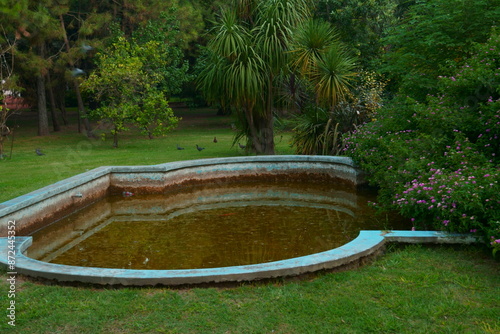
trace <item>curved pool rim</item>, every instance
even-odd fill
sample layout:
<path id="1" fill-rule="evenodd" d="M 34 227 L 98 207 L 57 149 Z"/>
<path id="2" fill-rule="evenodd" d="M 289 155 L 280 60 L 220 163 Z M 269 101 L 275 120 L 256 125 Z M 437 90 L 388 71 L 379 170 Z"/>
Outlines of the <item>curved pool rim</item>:
<path id="1" fill-rule="evenodd" d="M 366 259 L 379 253 L 387 242 L 416 243 L 473 243 L 478 241 L 470 235 L 452 234 L 436 231 L 361 231 L 358 237 L 350 242 L 340 247 L 327 251 L 306 256 L 273 262 L 250 265 L 202 269 L 176 270 L 143 270 L 82 267 L 48 263 L 35 260 L 24 255 L 27 248 L 31 245 L 32 237 L 20 237 L 16 238 L 15 268 L 8 270 L 7 274 L 23 274 L 29 276 L 68 282 L 78 282 L 105 285 L 146 286 L 165 285 L 169 286 L 251 281 L 281 277 L 297 276 L 308 273 L 339 268 L 348 265 L 358 266 L 364 263 Z M 9 245 L 7 238 L 0 238 L 0 249 L 7 253 Z M 3 257 L 1 263 L 8 265 Z"/>
<path id="2" fill-rule="evenodd" d="M 28 226 L 47 209 L 59 209 L 64 213 L 65 208 L 75 208 L 106 194 L 110 188 L 119 189 L 130 189 L 142 182 L 154 189 L 160 183 L 177 182 L 181 177 L 184 181 L 194 179 L 203 182 L 211 177 L 233 175 L 254 175 L 296 172 L 305 173 L 325 173 L 348 182 L 356 186 L 364 183 L 363 173 L 357 169 L 352 160 L 346 157 L 310 156 L 254 156 L 250 157 L 218 158 L 175 162 L 150 166 L 114 166 L 97 168 L 0 204 L 0 237 L 1 265 L 6 267 L 8 275 L 21 274 L 64 282 L 79 282 L 106 285 L 135 285 L 140 286 L 153 285 L 191 285 L 195 284 L 252 281 L 280 277 L 296 276 L 322 270 L 330 270 L 351 265 L 357 266 L 381 252 L 387 242 L 422 243 L 469 243 L 476 242 L 475 238 L 468 235 L 449 234 L 435 231 L 361 231 L 357 238 L 340 247 L 320 253 L 278 261 L 249 265 L 215 268 L 179 270 L 145 270 L 81 267 L 48 263 L 36 260 L 25 255 L 26 251 L 32 243 L 32 236 L 19 234 L 14 236 L 8 233 L 12 221 L 22 230 L 23 225 Z M 172 180 L 172 174 L 178 178 Z"/>

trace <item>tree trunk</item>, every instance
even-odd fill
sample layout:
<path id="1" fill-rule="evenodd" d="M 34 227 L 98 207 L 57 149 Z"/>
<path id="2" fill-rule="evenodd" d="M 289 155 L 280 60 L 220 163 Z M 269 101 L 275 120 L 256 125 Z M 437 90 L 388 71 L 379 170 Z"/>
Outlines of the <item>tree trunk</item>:
<path id="1" fill-rule="evenodd" d="M 78 104 L 79 117 L 83 118 L 83 123 L 87 133 L 87 137 L 91 138 L 95 138 L 95 136 L 92 131 L 90 123 L 86 113 L 85 109 L 78 82 L 74 81 L 74 87 Z"/>
<path id="2" fill-rule="evenodd" d="M 6 124 L 7 119 L 8 115 L 8 109 L 2 106 L 0 106 L 0 160 L 3 159 L 3 143 L 10 131 Z"/>
<path id="3" fill-rule="evenodd" d="M 255 124 L 249 124 L 250 138 L 251 145 L 256 154 L 275 155 L 274 140 L 273 119 L 259 118 Z"/>
<path id="4" fill-rule="evenodd" d="M 68 125 L 67 112 L 65 106 L 65 100 L 64 89 L 62 93 L 56 93 L 57 97 L 58 108 L 60 109 L 61 114 L 63 122 L 64 125 Z"/>
<path id="5" fill-rule="evenodd" d="M 79 116 L 83 117 L 83 121 L 88 137 L 93 138 L 95 137 L 93 133 L 91 128 L 90 123 L 87 117 L 83 101 L 80 91 L 78 82 L 75 80 L 73 80 L 74 87 L 78 105 Z M 67 37 L 66 31 L 62 14 L 60 14 L 59 17 L 61 26 L 63 33 L 63 37 L 67 53 L 70 54 L 70 46 L 69 41 Z M 75 67 L 73 61 L 70 59 L 68 62 L 71 67 Z"/>
<path id="6" fill-rule="evenodd" d="M 274 119 L 272 109 L 273 111 L 273 98 L 274 94 L 273 87 L 274 76 L 271 72 L 268 87 L 268 94 L 266 103 L 266 107 L 260 123 L 260 131 L 261 141 L 263 148 L 262 154 L 273 155 L 275 154 L 274 145 Z"/>
<path id="7" fill-rule="evenodd" d="M 259 127 L 258 131 L 261 150 L 258 154 L 273 155 L 275 154 L 274 139 L 274 119 L 272 114 L 273 113 L 269 112 L 259 118 Z"/>
<path id="8" fill-rule="evenodd" d="M 253 113 L 254 113 L 253 108 L 252 108 L 248 106 L 244 106 L 243 108 L 246 119 L 250 137 L 251 149 L 255 151 L 259 155 L 262 150 L 257 127 L 256 126 Z"/>
<path id="9" fill-rule="evenodd" d="M 49 94 L 49 98 L 51 106 L 51 115 L 53 128 L 54 132 L 56 132 L 60 131 L 60 127 L 56 114 L 56 104 L 52 85 L 51 81 L 50 72 L 47 72 L 47 81 L 48 85 L 47 90 Z"/>
<path id="10" fill-rule="evenodd" d="M 0 135 L 0 160 L 2 160 L 4 155 L 3 154 L 3 147 L 4 137 Z"/>
<path id="11" fill-rule="evenodd" d="M 114 148 L 118 148 L 118 131 L 116 127 L 115 128 L 113 135 L 113 146 Z"/>
<path id="12" fill-rule="evenodd" d="M 38 74 L 36 83 L 37 89 L 37 93 L 38 115 L 38 136 L 44 136 L 49 135 L 49 131 L 47 111 L 46 105 L 45 82 L 43 74 Z"/>

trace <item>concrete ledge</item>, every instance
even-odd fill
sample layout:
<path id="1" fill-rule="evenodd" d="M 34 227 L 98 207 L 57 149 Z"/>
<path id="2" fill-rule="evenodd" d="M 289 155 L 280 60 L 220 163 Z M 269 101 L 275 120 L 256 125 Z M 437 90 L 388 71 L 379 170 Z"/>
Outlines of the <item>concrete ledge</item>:
<path id="1" fill-rule="evenodd" d="M 62 282 L 80 282 L 107 285 L 127 285 L 143 286 L 166 285 L 170 286 L 192 284 L 234 282 L 249 281 L 279 277 L 295 276 L 320 270 L 337 268 L 360 261 L 379 252 L 387 242 L 426 243 L 473 243 L 478 241 L 472 236 L 432 231 L 361 231 L 358 237 L 352 241 L 338 248 L 316 254 L 279 261 L 252 265 L 205 269 L 179 270 L 140 270 L 80 267 L 47 263 L 35 260 L 24 255 L 31 244 L 31 237 L 15 237 L 15 268 L 8 268 L 7 253 L 13 257 L 14 253 L 9 253 L 9 238 L 0 238 L 0 250 L 3 255 L 0 259 L 0 264 L 10 272 L 48 279 L 52 279 Z"/>
<path id="2" fill-rule="evenodd" d="M 7 236 L 7 226 L 9 220 L 16 220 L 16 235 L 29 235 L 40 228 L 104 197 L 111 191 L 129 190 L 139 193 L 161 193 L 172 187 L 178 187 L 190 183 L 205 182 L 209 180 L 218 180 L 236 179 L 245 177 L 286 175 L 290 177 L 305 178 L 316 175 L 321 175 L 357 185 L 364 183 L 363 173 L 357 169 L 352 160 L 347 157 L 323 156 L 275 155 L 277 156 L 252 156 L 206 159 L 183 161 L 147 166 L 114 166 L 100 167 L 64 180 L 0 204 L 0 236 Z"/>
<path id="3" fill-rule="evenodd" d="M 8 271 L 30 276 L 69 282 L 80 282 L 107 285 L 176 285 L 246 281 L 299 275 L 320 270 L 331 269 L 362 262 L 364 258 L 373 256 L 382 250 L 386 242 L 435 243 L 469 243 L 477 241 L 473 237 L 435 232 L 397 231 L 361 231 L 356 239 L 338 248 L 316 254 L 279 261 L 252 265 L 205 269 L 179 270 L 139 270 L 81 267 L 53 264 L 36 260 L 25 255 L 32 242 L 29 232 L 93 202 L 107 195 L 111 190 L 130 189 L 140 191 L 163 192 L 171 187 L 187 185 L 191 182 L 204 182 L 231 178 L 252 177 L 265 175 L 272 177 L 281 176 L 307 179 L 315 175 L 321 175 L 357 186 L 364 183 L 363 175 L 349 157 L 313 156 L 256 156 L 183 161 L 150 166 L 119 166 L 101 167 L 56 183 L 6 202 L 0 204 L 0 237 L 0 257 L 0 265 L 6 267 Z M 15 222 L 15 237 L 9 234 L 9 222 Z"/>

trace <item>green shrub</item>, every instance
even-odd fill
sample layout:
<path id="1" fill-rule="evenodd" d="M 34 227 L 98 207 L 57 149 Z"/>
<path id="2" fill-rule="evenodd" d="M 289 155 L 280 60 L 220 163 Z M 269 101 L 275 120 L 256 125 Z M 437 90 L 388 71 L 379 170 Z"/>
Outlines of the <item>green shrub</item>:
<path id="1" fill-rule="evenodd" d="M 426 103 L 419 103 L 407 97 L 398 97 L 377 112 L 372 122 L 366 123 L 344 139 L 346 146 L 343 152 L 352 156 L 370 175 L 370 182 L 380 188 L 378 206 L 387 209 L 397 209 L 404 216 L 412 220 L 416 228 L 429 228 L 454 232 L 471 232 L 483 235 L 491 246 L 498 250 L 497 240 L 500 235 L 500 80 L 500 36 L 495 31 L 487 43 L 476 46 L 476 53 L 462 66 L 454 69 L 454 76 L 440 78 L 440 95 L 427 97 Z"/>
<path id="2" fill-rule="evenodd" d="M 314 104 L 308 105 L 303 112 L 295 116 L 292 120 L 294 127 L 294 133 L 292 141 L 292 146 L 297 154 L 304 154 L 339 155 L 344 148 L 343 135 L 352 132 L 359 125 L 372 118 L 377 109 L 381 108 L 383 90 L 386 83 L 377 75 L 373 72 L 362 70 L 357 74 L 356 83 L 352 89 L 346 95 L 344 99 L 340 101 L 328 111 L 324 108 Z"/>

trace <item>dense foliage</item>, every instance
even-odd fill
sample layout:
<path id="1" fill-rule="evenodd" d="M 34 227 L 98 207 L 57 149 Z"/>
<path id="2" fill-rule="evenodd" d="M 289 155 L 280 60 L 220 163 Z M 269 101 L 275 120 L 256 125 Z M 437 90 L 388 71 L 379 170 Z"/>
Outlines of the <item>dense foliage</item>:
<path id="1" fill-rule="evenodd" d="M 247 139 L 247 147 L 259 154 L 274 154 L 274 120 L 276 111 L 285 105 L 280 98 L 287 88 L 294 88 L 293 82 L 303 81 L 317 104 L 328 109 L 345 95 L 348 82 L 353 75 L 353 60 L 339 43 L 331 26 L 326 22 L 313 19 L 312 2 L 308 0 L 271 0 L 262 2 L 250 1 L 234 1 L 236 6 L 223 10 L 212 31 L 212 37 L 208 43 L 207 56 L 204 60 L 206 65 L 199 75 L 199 86 L 209 101 L 231 107 L 236 110 L 242 125 L 240 131 Z"/>
<path id="2" fill-rule="evenodd" d="M 437 95 L 429 95 L 423 104 L 409 97 L 399 97 L 377 112 L 375 121 L 367 123 L 349 136 L 346 153 L 353 156 L 360 165 L 372 175 L 371 182 L 380 187 L 380 205 L 385 208 L 396 209 L 412 220 L 416 228 L 429 228 L 454 232 L 473 232 L 487 237 L 492 246 L 497 247 L 500 230 L 500 35 L 494 31 L 487 43 L 475 44 L 470 57 L 464 59 L 463 65 L 453 65 L 447 71 L 455 75 L 440 77 Z"/>
<path id="3" fill-rule="evenodd" d="M 154 69 L 160 67 L 165 55 L 159 52 L 159 43 L 152 41 L 142 44 L 128 42 L 126 38 L 121 37 L 103 52 L 97 55 L 97 68 L 82 85 L 83 89 L 98 102 L 100 106 L 89 113 L 91 117 L 112 124 L 110 131 L 114 139 L 113 146 L 118 148 L 118 133 L 127 129 L 130 124 L 137 124 L 151 139 L 153 135 L 161 135 L 166 133 L 177 125 L 179 119 L 173 115 L 172 109 L 168 107 L 168 103 L 161 88 L 162 72 Z"/>
<path id="4" fill-rule="evenodd" d="M 387 30 L 396 24 L 398 19 L 399 11 L 405 1 L 391 0 L 320 0 L 318 4 L 318 16 L 332 23 L 338 31 L 342 41 L 348 45 L 358 57 L 360 65 L 365 68 L 374 69 L 378 66 L 379 60 L 384 50 L 384 45 L 381 37 L 387 36 Z"/>
<path id="5" fill-rule="evenodd" d="M 342 100 L 335 104 L 333 109 L 327 109 L 324 107 L 312 104 L 307 105 L 301 113 L 296 114 L 292 120 L 294 133 L 291 145 L 295 150 L 297 154 L 309 154 L 338 155 L 343 153 L 344 144 L 343 134 L 351 133 L 361 124 L 371 120 L 374 116 L 375 112 L 379 109 L 382 103 L 382 95 L 385 87 L 385 83 L 376 73 L 369 71 L 359 71 L 352 85 Z"/>
<path id="6" fill-rule="evenodd" d="M 192 54 L 193 45 L 200 40 L 205 23 L 204 18 L 209 16 L 211 5 L 203 1 L 194 0 L 180 1 L 176 0 L 104 1 L 59 1 L 47 0 L 42 3 L 33 0 L 11 1 L 0 1 L 0 53 L 1 61 L 0 81 L 6 80 L 6 73 L 15 73 L 9 79 L 14 79 L 26 102 L 37 110 L 39 125 L 38 135 L 50 135 L 49 123 L 52 122 L 53 130 L 58 132 L 60 120 L 67 126 L 66 106 L 78 106 L 79 116 L 78 130 L 82 119 L 88 136 L 94 137 L 87 115 L 88 100 L 82 100 L 79 85 L 81 77 L 76 78 L 74 74 L 89 73 L 95 68 L 94 58 L 98 51 L 102 51 L 110 38 L 114 38 L 117 31 L 111 27 L 117 27 L 126 38 L 133 36 L 138 40 L 145 39 L 158 41 L 158 52 L 163 53 L 168 49 L 169 57 L 159 69 L 165 74 L 163 82 L 167 99 L 179 91 L 186 78 L 187 62 L 183 58 L 188 54 Z M 170 33 L 172 25 L 176 27 L 175 35 Z M 169 18 L 161 17 L 165 13 L 169 13 Z"/>
<path id="7" fill-rule="evenodd" d="M 417 1 L 405 13 L 400 21 L 388 28 L 382 42 L 387 51 L 383 54 L 380 70 L 392 80 L 392 90 L 400 92 L 405 95 L 409 95 L 421 101 L 425 100 L 426 94 L 435 94 L 437 90 L 437 76 L 442 75 L 452 75 L 450 64 L 461 63 L 470 55 L 474 43 L 484 43 L 488 38 L 491 27 L 497 24 L 500 17 L 500 0 L 431 0 L 429 1 Z"/>
<path id="8" fill-rule="evenodd" d="M 398 210 L 414 222 L 415 227 L 477 233 L 487 237 L 494 249 L 500 249 L 499 212 L 499 76 L 498 33 L 493 30 L 500 17 L 500 0 L 265 0 L 208 0 L 70 1 L 15 1 L 2 0 L 0 4 L 0 78 L 2 90 L 21 92 L 25 100 L 37 111 L 39 135 L 49 135 L 49 120 L 56 132 L 60 121 L 67 125 L 65 105 L 78 106 L 78 130 L 82 121 L 89 137 L 94 135 L 89 122 L 91 118 L 108 123 L 116 146 L 119 132 L 132 125 L 139 127 L 150 137 L 163 134 L 178 123 L 167 103 L 175 95 L 201 98 L 234 114 L 239 128 L 233 143 L 245 142 L 249 151 L 262 154 L 274 154 L 274 130 L 276 123 L 293 125 L 292 147 L 299 154 L 349 154 L 370 174 L 372 183 L 380 188 L 379 206 Z M 0 159 L 2 155 L 2 144 L 8 134 L 10 109 L 0 108 Z M 81 97 L 80 86 L 88 94 Z M 198 86 L 192 81 L 196 74 Z"/>

